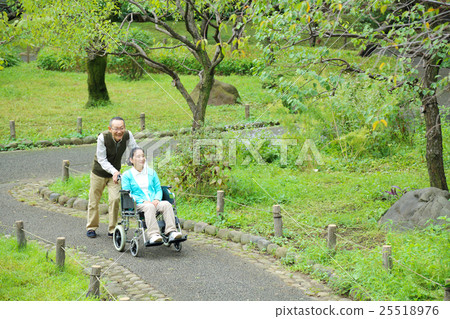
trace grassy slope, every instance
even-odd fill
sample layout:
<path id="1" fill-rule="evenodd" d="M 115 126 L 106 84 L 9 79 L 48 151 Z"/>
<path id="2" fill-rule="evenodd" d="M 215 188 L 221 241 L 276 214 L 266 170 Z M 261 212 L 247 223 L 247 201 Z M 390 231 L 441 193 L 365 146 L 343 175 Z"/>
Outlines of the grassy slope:
<path id="1" fill-rule="evenodd" d="M 17 137 L 36 141 L 40 139 L 76 136 L 76 123 L 78 115 L 83 118 L 83 135 L 95 135 L 105 129 L 110 118 L 121 114 L 127 122 L 127 127 L 133 131 L 137 131 L 139 126 L 139 116 L 143 111 L 146 115 L 146 127 L 151 131 L 171 130 L 192 126 L 192 114 L 180 94 L 172 85 L 169 77 L 161 74 L 148 74 L 143 80 L 136 82 L 129 82 L 122 80 L 115 74 L 107 74 L 106 80 L 112 104 L 99 109 L 84 109 L 87 98 L 86 74 L 81 73 L 46 71 L 37 69 L 35 64 L 22 64 L 18 67 L 6 68 L 0 74 L 0 124 L 0 143 L 9 143 L 9 120 L 15 120 Z M 233 84 L 238 87 L 243 103 L 252 104 L 252 119 L 270 120 L 270 113 L 265 113 L 266 105 L 271 99 L 262 89 L 258 78 L 250 76 L 243 77 L 230 76 L 217 78 L 222 81 Z M 207 125 L 218 126 L 239 123 L 245 120 L 244 106 L 239 105 L 210 107 L 207 110 Z M 182 80 L 190 92 L 199 80 L 196 76 L 182 76 Z"/>

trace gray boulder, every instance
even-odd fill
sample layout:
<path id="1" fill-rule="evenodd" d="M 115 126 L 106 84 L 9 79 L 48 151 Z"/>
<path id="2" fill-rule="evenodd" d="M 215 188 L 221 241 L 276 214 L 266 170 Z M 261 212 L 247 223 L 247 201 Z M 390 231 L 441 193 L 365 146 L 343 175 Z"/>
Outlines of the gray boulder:
<path id="1" fill-rule="evenodd" d="M 264 238 L 260 238 L 262 239 L 259 239 L 256 243 L 258 247 L 258 249 L 262 251 L 263 250 L 267 250 L 268 245 L 272 243 L 268 240 Z"/>
<path id="2" fill-rule="evenodd" d="M 49 196 L 49 201 L 53 203 L 59 202 L 58 201 L 58 200 L 61 195 L 58 193 L 54 193 L 52 192 Z"/>
<path id="3" fill-rule="evenodd" d="M 52 146 L 52 142 L 48 140 L 39 140 L 41 141 L 37 141 L 36 144 L 38 146 L 43 147 L 47 147 Z"/>
<path id="4" fill-rule="evenodd" d="M 13 142 L 8 144 L 7 143 L 6 148 L 10 149 L 14 149 L 18 147 L 18 143 L 17 142 Z"/>
<path id="5" fill-rule="evenodd" d="M 392 223 L 392 228 L 399 230 L 404 230 L 418 228 L 423 228 L 429 225 L 427 222 L 431 220 L 436 224 L 443 224 L 443 220 L 438 219 L 438 217 L 443 216 L 450 218 L 450 192 L 431 187 L 429 188 L 421 189 L 408 192 L 401 197 L 381 218 L 379 222 L 381 224 Z"/>
<path id="6" fill-rule="evenodd" d="M 83 199 L 79 198 L 78 198 L 74 201 L 73 206 L 73 208 L 77 210 L 86 211 L 88 206 L 88 200 Z"/>
<path id="7" fill-rule="evenodd" d="M 71 144 L 78 145 L 82 145 L 83 143 L 82 139 L 81 139 L 77 137 L 73 137 L 70 139 L 71 143 Z"/>
<path id="8" fill-rule="evenodd" d="M 282 258 L 286 257 L 287 253 L 287 248 L 283 247 L 278 247 L 275 252 L 275 256 L 278 258 Z"/>
<path id="9" fill-rule="evenodd" d="M 197 222 L 194 227 L 194 232 L 200 233 L 204 232 L 205 228 L 209 225 L 207 223 L 203 222 Z"/>
<path id="10" fill-rule="evenodd" d="M 247 245 L 246 244 L 250 243 L 250 236 L 252 235 L 245 233 L 244 232 L 241 236 L 241 244 Z"/>
<path id="11" fill-rule="evenodd" d="M 209 225 L 205 227 L 205 233 L 207 233 L 207 234 L 215 236 L 217 232 L 217 227 L 213 225 Z"/>
<path id="12" fill-rule="evenodd" d="M 66 203 L 66 206 L 70 208 L 73 208 L 73 205 L 77 198 L 75 197 L 70 198 Z"/>
<path id="13" fill-rule="evenodd" d="M 92 136 L 86 136 L 88 137 L 84 137 L 82 140 L 83 144 L 91 144 L 96 143 L 97 139 L 96 137 Z"/>
<path id="14" fill-rule="evenodd" d="M 216 80 L 215 80 L 211 90 L 208 102 L 208 105 L 212 105 L 216 106 L 223 105 L 229 105 L 236 104 L 240 96 L 237 89 L 233 85 L 229 84 Z M 194 89 L 191 95 L 196 104 L 199 97 L 199 92 L 200 82 Z"/>
<path id="15" fill-rule="evenodd" d="M 234 242 L 239 243 L 241 240 L 242 233 L 241 232 L 232 230 L 229 234 L 229 238 Z"/>
<path id="16" fill-rule="evenodd" d="M 195 226 L 196 223 L 194 221 L 190 220 L 186 220 L 183 225 L 183 229 L 188 230 L 193 230 Z"/>
<path id="17" fill-rule="evenodd" d="M 60 138 L 55 141 L 55 142 L 59 144 L 60 145 L 70 145 L 71 143 L 71 142 L 70 138 Z"/>
<path id="18" fill-rule="evenodd" d="M 58 203 L 61 205 L 65 205 L 69 199 L 70 198 L 64 195 L 61 195 L 58 199 Z"/>
<path id="19" fill-rule="evenodd" d="M 228 229 L 220 229 L 217 234 L 217 238 L 218 237 L 222 239 L 227 240 L 229 236 L 230 230 Z"/>

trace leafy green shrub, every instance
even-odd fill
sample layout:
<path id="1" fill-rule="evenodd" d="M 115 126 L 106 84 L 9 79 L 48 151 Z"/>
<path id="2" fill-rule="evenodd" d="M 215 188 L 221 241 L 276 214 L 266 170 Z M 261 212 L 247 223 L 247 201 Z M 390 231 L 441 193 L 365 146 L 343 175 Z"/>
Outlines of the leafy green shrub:
<path id="1" fill-rule="evenodd" d="M 40 50 L 37 57 L 37 66 L 42 69 L 46 70 L 57 71 L 75 71 L 73 70 L 81 71 L 85 69 L 84 64 L 82 59 L 77 59 L 73 56 L 61 50 L 47 47 Z"/>
<path id="2" fill-rule="evenodd" d="M 1 66 L 4 67 L 10 67 L 18 65 L 22 60 L 20 58 L 19 53 L 15 50 L 10 48 L 6 48 L 0 47 L 0 56 Z"/>
<path id="3" fill-rule="evenodd" d="M 204 132 L 199 132 L 195 135 L 183 138 L 180 142 L 175 152 L 171 157 L 171 161 L 158 169 L 165 176 L 167 180 L 181 190 L 198 194 L 214 194 L 219 189 L 226 189 L 229 176 L 228 172 L 230 168 L 229 164 L 216 157 L 216 150 L 214 146 L 210 145 L 206 147 L 202 147 L 197 144 L 197 148 L 200 152 L 194 155 L 194 143 L 207 139 L 214 140 L 219 136 Z"/>
<path id="4" fill-rule="evenodd" d="M 164 52 L 156 53 L 155 52 L 156 60 L 166 65 L 180 74 L 196 75 L 201 69 L 200 63 L 192 56 L 188 53 L 187 53 L 180 50 L 173 54 L 168 54 Z M 216 74 L 226 76 L 234 74 L 239 75 L 248 75 L 252 74 L 252 69 L 254 66 L 254 61 L 250 58 L 235 58 L 237 57 L 226 56 L 222 62 L 216 67 Z"/>

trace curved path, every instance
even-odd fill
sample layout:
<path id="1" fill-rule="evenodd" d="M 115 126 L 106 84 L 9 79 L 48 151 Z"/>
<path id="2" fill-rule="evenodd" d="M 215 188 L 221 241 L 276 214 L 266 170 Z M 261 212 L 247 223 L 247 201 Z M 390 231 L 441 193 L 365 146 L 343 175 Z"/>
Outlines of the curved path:
<path id="1" fill-rule="evenodd" d="M 261 268 L 241 257 L 231 253 L 226 249 L 205 244 L 199 245 L 189 241 L 185 242 L 180 253 L 163 246 L 146 249 L 142 258 L 134 258 L 128 253 L 119 253 L 114 249 L 110 238 L 106 236 L 106 225 L 101 225 L 96 239 L 88 239 L 85 234 L 85 219 L 74 217 L 27 205 L 17 201 L 9 194 L 9 190 L 24 183 L 60 177 L 62 160 L 69 159 L 72 167 L 79 171 L 88 172 L 95 150 L 95 145 L 66 148 L 54 148 L 26 151 L 0 152 L 0 226 L 0 231 L 13 232 L 12 227 L 17 220 L 23 220 L 27 231 L 54 243 L 56 238 L 62 236 L 66 237 L 66 245 L 70 247 L 81 247 L 89 254 L 114 260 L 139 276 L 144 280 L 174 300 L 235 300 L 249 300 L 253 301 L 264 300 L 311 300 L 311 297 L 305 295 L 302 290 L 292 285 L 288 285 L 276 274 Z"/>

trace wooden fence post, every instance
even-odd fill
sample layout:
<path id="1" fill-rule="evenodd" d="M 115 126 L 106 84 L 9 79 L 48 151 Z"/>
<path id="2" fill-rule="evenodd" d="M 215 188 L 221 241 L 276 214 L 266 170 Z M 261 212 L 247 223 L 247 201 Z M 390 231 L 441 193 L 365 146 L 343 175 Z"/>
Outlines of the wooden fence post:
<path id="1" fill-rule="evenodd" d="M 283 235 L 283 225 L 281 213 L 281 209 L 280 205 L 273 205 L 272 212 L 273 212 L 274 226 L 274 232 L 276 237 L 282 237 Z"/>
<path id="2" fill-rule="evenodd" d="M 25 248 L 27 244 L 26 236 L 25 235 L 23 221 L 16 221 L 16 233 L 18 245 L 19 249 Z"/>
<path id="3" fill-rule="evenodd" d="M 245 107 L 245 118 L 248 119 L 249 119 L 250 115 L 250 105 L 246 104 Z"/>
<path id="4" fill-rule="evenodd" d="M 10 120 L 10 138 L 12 139 L 16 139 L 16 135 L 15 122 L 14 120 Z"/>
<path id="5" fill-rule="evenodd" d="M 219 217 L 221 217 L 223 212 L 224 212 L 224 191 L 219 190 L 218 192 L 217 190 L 217 205 L 216 210 L 218 218 Z"/>
<path id="6" fill-rule="evenodd" d="M 88 291 L 87 296 L 92 295 L 94 295 L 98 297 L 100 296 L 100 281 L 101 271 L 102 267 L 97 265 L 93 265 L 91 269 L 90 280 L 89 288 Z"/>
<path id="7" fill-rule="evenodd" d="M 389 271 L 392 269 L 393 265 L 391 256 L 392 250 L 390 245 L 383 245 L 382 250 L 383 267 L 388 271 Z"/>
<path id="8" fill-rule="evenodd" d="M 445 283 L 444 290 L 445 288 L 444 297 L 444 301 L 450 301 L 450 279 L 446 279 L 445 282 Z"/>
<path id="9" fill-rule="evenodd" d="M 336 245 L 336 226 L 335 224 L 332 224 L 328 225 L 328 230 L 327 245 L 328 249 L 333 250 L 335 249 Z"/>
<path id="10" fill-rule="evenodd" d="M 141 131 L 144 131 L 145 129 L 145 113 L 141 113 L 140 116 L 140 127 Z"/>
<path id="11" fill-rule="evenodd" d="M 61 268 L 63 268 L 65 263 L 65 237 L 58 237 L 56 243 L 56 264 Z"/>
<path id="12" fill-rule="evenodd" d="M 78 117 L 77 120 L 77 130 L 78 134 L 82 134 L 82 117 Z"/>
<path id="13" fill-rule="evenodd" d="M 62 181 L 64 182 L 68 180 L 69 178 L 69 171 L 70 161 L 68 160 L 63 160 L 62 165 Z"/>

